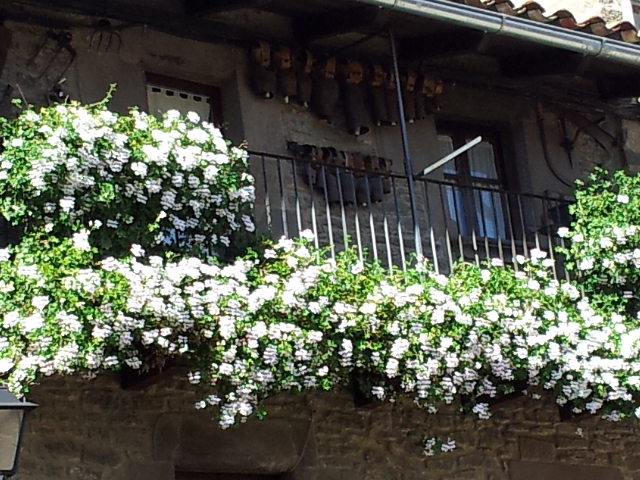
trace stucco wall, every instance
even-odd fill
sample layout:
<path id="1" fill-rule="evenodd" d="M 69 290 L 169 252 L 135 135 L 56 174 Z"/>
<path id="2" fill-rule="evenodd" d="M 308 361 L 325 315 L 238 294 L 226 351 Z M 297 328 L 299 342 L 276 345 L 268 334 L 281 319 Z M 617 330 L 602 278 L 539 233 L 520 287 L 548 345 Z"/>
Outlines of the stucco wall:
<path id="1" fill-rule="evenodd" d="M 251 92 L 247 78 L 248 52 L 241 48 L 212 44 L 174 37 L 146 27 L 134 26 L 118 29 L 123 41 L 118 51 L 115 39 L 109 51 L 105 51 L 106 38 L 101 48 L 91 47 L 93 29 L 77 27 L 70 30 L 77 56 L 66 72 L 62 88 L 72 98 L 87 103 L 101 100 L 112 83 L 119 84 L 110 107 L 123 113 L 131 106 L 147 109 L 145 71 L 220 87 L 227 136 L 236 143 L 247 140 L 250 149 L 287 156 L 287 141 L 293 141 L 376 155 L 394 160 L 394 173 L 404 174 L 403 151 L 399 127 L 374 127 L 371 133 L 360 137 L 348 136 L 342 115 L 331 125 L 321 121 L 309 110 L 299 106 L 285 104 L 280 98 L 269 100 L 258 98 Z M 414 171 L 419 171 L 439 159 L 436 125 L 439 120 L 493 126 L 500 133 L 509 180 L 507 186 L 510 190 L 531 193 L 571 196 L 571 188 L 556 177 L 570 184 L 576 178 L 584 177 L 596 164 L 615 169 L 624 167 L 624 156 L 619 146 L 607 152 L 585 133 L 577 135 L 571 163 L 560 145 L 562 138 L 556 114 L 543 106 L 541 123 L 537 100 L 528 93 L 506 92 L 499 89 L 481 90 L 453 82 L 445 82 L 438 113 L 408 126 L 409 146 Z M 274 162 L 263 163 L 254 158 L 250 167 L 257 180 L 256 223 L 262 228 L 271 227 L 276 236 L 285 233 L 282 217 L 286 216 L 290 236 L 316 223 L 318 235 L 325 244 L 332 229 L 334 243 L 342 243 L 345 228 L 351 239 L 372 251 L 375 244 L 380 257 L 397 263 L 404 253 L 415 251 L 410 201 L 405 180 L 396 180 L 396 195 L 385 195 L 385 204 L 360 209 L 328 207 L 322 196 L 312 192 L 297 179 L 297 194 L 291 165 L 285 165 L 279 173 Z M 13 32 L 13 40 L 0 83 L 14 86 L 14 97 L 24 96 L 29 103 L 42 104 L 69 57 L 63 51 L 44 74 L 47 63 L 54 54 L 53 43 L 30 62 L 46 34 L 45 27 L 9 21 L 5 25 Z M 451 231 L 452 239 L 445 239 L 446 206 L 441 201 L 444 191 L 437 186 L 418 184 L 417 208 L 424 247 L 428 256 L 441 258 L 443 265 L 465 250 L 483 250 L 482 256 L 494 256 L 499 253 L 492 245 L 470 247 L 457 238 L 455 228 Z M 515 227 L 520 238 L 535 236 L 546 207 L 517 205 L 527 216 L 519 215 Z M 617 137 L 621 137 L 619 120 L 605 115 L 602 127 Z M 541 125 L 548 145 L 547 160 L 542 145 Z M 443 178 L 441 169 L 428 177 L 436 180 Z M 637 122 L 629 122 L 625 131 L 633 132 Z M 572 137 L 577 130 L 569 123 L 568 131 Z M 92 25 L 96 19 L 86 19 L 85 24 Z M 633 145 L 624 152 L 632 156 Z M 542 238 L 543 249 L 549 238 Z M 520 246 L 516 253 L 527 253 Z M 630 145 L 635 137 L 628 135 Z"/>
<path id="2" fill-rule="evenodd" d="M 347 151 L 359 151 L 394 159 L 396 172 L 404 173 L 401 137 L 399 127 L 377 127 L 369 134 L 356 138 L 348 135 L 341 117 L 332 126 L 321 121 L 304 108 L 285 104 L 278 99 L 268 101 L 254 96 L 249 89 L 246 72 L 248 56 L 244 49 L 183 39 L 160 33 L 146 27 L 133 26 L 119 30 L 123 43 L 119 51 L 113 45 L 110 52 L 90 47 L 93 28 L 73 28 L 71 44 L 77 52 L 77 57 L 65 74 L 62 88 L 73 98 L 87 103 L 102 99 L 112 82 L 119 84 L 110 107 L 124 113 L 130 105 L 146 109 L 145 71 L 222 87 L 223 110 L 228 136 L 236 142 L 248 140 L 250 149 L 286 155 L 287 140 L 333 147 Z M 470 123 L 489 123 L 499 128 L 508 142 L 507 160 L 517 172 L 519 189 L 533 193 L 556 192 L 568 190 L 550 175 L 541 153 L 536 101 L 526 95 L 474 89 L 446 81 L 438 114 L 409 126 L 410 150 L 416 172 L 438 159 L 435 121 L 452 119 Z M 42 73 L 53 52 L 50 48 L 28 63 L 45 37 L 47 28 L 7 20 L 6 27 L 13 32 L 13 39 L 0 83 L 15 86 L 13 97 L 24 96 L 29 103 L 44 104 L 44 94 L 50 90 L 68 58 L 64 53 L 59 56 L 46 74 Z M 620 168 L 623 163 L 620 149 L 608 154 L 585 134 L 580 135 L 573 154 L 578 161 L 571 169 L 561 148 L 556 115 L 545 112 L 550 155 L 556 169 L 568 180 L 582 175 L 595 164 L 606 164 Z M 607 118 L 605 128 L 619 137 L 620 125 L 613 119 Z M 95 24 L 95 19 L 86 19 L 86 24 Z"/>
<path id="3" fill-rule="evenodd" d="M 124 391 L 120 389 L 117 375 L 105 375 L 92 381 L 77 377 L 46 379 L 32 391 L 30 399 L 40 404 L 28 420 L 17 480 L 89 479 L 94 480 L 173 480 L 175 470 L 220 473 L 288 474 L 290 480 L 423 479 L 526 480 L 530 479 L 597 480 L 640 478 L 639 429 L 637 420 L 612 423 L 592 417 L 560 423 L 557 408 L 550 399 L 532 400 L 524 397 L 494 410 L 493 418 L 483 421 L 459 413 L 454 406 L 441 405 L 436 416 L 417 410 L 408 399 L 371 409 L 355 408 L 348 390 L 295 396 L 284 394 L 268 401 L 268 415 L 264 421 L 254 420 L 223 432 L 206 411 L 195 411 L 192 387 L 179 377 L 165 380 L 142 391 Z M 422 434 L 455 439 L 457 448 L 452 452 L 424 458 L 418 443 Z"/>

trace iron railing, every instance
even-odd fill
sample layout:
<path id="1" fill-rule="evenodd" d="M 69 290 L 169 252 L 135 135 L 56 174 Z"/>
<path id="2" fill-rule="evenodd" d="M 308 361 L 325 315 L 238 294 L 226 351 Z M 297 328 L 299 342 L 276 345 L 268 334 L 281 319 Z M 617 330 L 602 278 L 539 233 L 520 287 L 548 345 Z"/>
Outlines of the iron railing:
<path id="1" fill-rule="evenodd" d="M 412 213 L 406 177 L 381 171 L 351 169 L 341 166 L 252 151 L 250 159 L 252 171 L 256 178 L 257 197 L 255 215 L 259 231 L 270 232 L 275 239 L 282 235 L 295 236 L 307 228 L 314 233 L 316 246 L 329 246 L 332 255 L 348 246 L 354 246 L 362 258 L 377 258 L 386 265 L 395 265 L 405 268 L 416 250 Z M 462 260 L 479 263 L 485 259 L 496 259 L 517 265 L 517 255 L 528 256 L 532 248 L 546 250 L 552 258 L 563 240 L 557 235 L 557 229 L 569 223 L 568 200 L 546 196 L 518 193 L 482 186 L 462 186 L 451 182 L 421 179 L 415 181 L 420 238 L 423 254 L 432 261 L 436 272 L 447 273 L 457 261 Z M 563 268 L 557 266 L 556 275 L 564 276 Z"/>

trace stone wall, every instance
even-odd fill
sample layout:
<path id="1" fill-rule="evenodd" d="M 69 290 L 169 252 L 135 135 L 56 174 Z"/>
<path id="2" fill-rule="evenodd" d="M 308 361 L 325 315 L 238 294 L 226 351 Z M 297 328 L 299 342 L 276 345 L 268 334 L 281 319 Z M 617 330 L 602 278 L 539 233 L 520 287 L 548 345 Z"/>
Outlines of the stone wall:
<path id="1" fill-rule="evenodd" d="M 230 473 L 282 475 L 286 480 L 405 480 L 422 479 L 527 480 L 532 479 L 631 480 L 640 478 L 639 427 L 636 419 L 614 424 L 591 416 L 560 423 L 557 408 L 550 399 L 532 400 L 524 397 L 494 409 L 493 418 L 483 421 L 457 412 L 455 406 L 441 405 L 439 414 L 431 415 L 414 408 L 409 400 L 385 404 L 373 409 L 355 408 L 349 391 L 295 395 L 283 394 L 268 401 L 268 417 L 262 421 L 254 419 L 236 428 L 221 431 L 206 411 L 195 411 L 193 389 L 180 376 L 166 380 L 141 391 L 125 391 L 120 388 L 117 375 L 105 375 L 91 381 L 77 377 L 45 379 L 28 398 L 40 404 L 28 419 L 17 480 L 174 480 L 175 472 Z M 418 443 L 422 434 L 456 440 L 457 449 L 425 458 Z"/>

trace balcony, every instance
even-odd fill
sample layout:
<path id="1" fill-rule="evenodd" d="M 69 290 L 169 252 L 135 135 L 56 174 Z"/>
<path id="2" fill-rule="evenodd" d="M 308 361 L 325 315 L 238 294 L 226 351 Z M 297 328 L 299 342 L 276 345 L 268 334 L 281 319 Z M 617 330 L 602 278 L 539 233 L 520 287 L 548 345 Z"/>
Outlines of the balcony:
<path id="1" fill-rule="evenodd" d="M 259 230 L 278 238 L 283 235 L 294 236 L 307 229 L 314 231 L 316 246 L 330 246 L 331 255 L 349 246 L 355 247 L 363 260 L 377 259 L 387 266 L 394 265 L 405 269 L 419 243 L 424 256 L 430 259 L 436 272 L 446 274 L 460 260 L 479 263 L 486 259 L 499 259 L 506 264 L 511 263 L 517 266 L 517 255 L 528 256 L 531 249 L 536 248 L 548 251 L 552 258 L 563 241 L 557 234 L 557 228 L 569 225 L 568 200 L 546 196 L 517 193 L 489 187 L 463 187 L 452 182 L 421 179 L 415 181 L 417 221 L 414 225 L 407 177 L 389 172 L 377 165 L 370 169 L 357 170 L 334 164 L 251 151 L 250 160 L 256 180 L 257 197 L 255 215 Z M 557 262 L 556 276 L 565 276 L 561 262 Z"/>

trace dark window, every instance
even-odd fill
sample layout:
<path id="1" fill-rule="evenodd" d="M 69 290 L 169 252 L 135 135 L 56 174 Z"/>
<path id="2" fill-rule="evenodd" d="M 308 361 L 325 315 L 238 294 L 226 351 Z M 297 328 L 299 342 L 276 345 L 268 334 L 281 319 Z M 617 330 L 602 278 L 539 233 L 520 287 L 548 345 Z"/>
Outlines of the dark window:
<path id="1" fill-rule="evenodd" d="M 463 146 L 478 136 L 482 136 L 482 142 L 449 162 L 443 167 L 445 180 L 456 185 L 445 187 L 447 216 L 457 224 L 459 233 L 465 237 L 474 234 L 479 237 L 501 239 L 507 238 L 509 227 L 509 221 L 507 200 L 503 192 L 506 186 L 504 182 L 504 173 L 499 138 L 495 131 L 486 128 L 447 124 L 438 126 L 439 155 L 442 157 Z"/>

